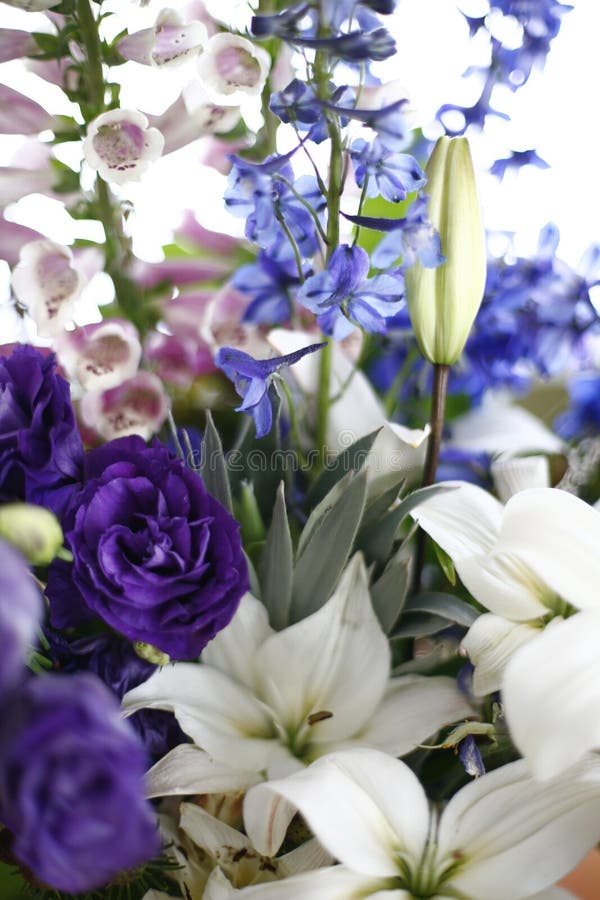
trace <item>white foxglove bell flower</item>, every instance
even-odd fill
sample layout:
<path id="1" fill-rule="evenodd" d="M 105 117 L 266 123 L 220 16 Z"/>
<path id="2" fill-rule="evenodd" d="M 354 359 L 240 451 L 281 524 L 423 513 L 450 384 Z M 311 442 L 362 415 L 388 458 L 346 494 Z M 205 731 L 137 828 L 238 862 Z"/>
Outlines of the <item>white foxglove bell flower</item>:
<path id="1" fill-rule="evenodd" d="M 464 642 L 465 647 L 476 663 L 475 685 L 478 693 L 500 686 L 503 671 L 510 657 L 528 640 L 539 639 L 540 631 L 551 618 L 564 616 L 575 609 L 593 609 L 599 605 L 594 586 L 600 582 L 600 513 L 571 494 L 552 488 L 526 489 L 515 494 L 505 506 L 481 488 L 462 482 L 446 482 L 448 489 L 425 499 L 412 514 L 417 522 L 452 559 L 458 575 L 472 595 L 494 615 L 483 616 L 472 626 Z M 477 668 L 483 664 L 485 673 L 478 677 Z"/>
<path id="2" fill-rule="evenodd" d="M 150 127 L 146 116 L 137 110 L 116 109 L 101 114 L 89 124 L 86 137 L 83 143 L 83 151 L 86 162 L 106 181 L 118 184 L 139 180 L 143 172 L 161 155 L 164 144 L 164 138 L 158 129 Z"/>
<path id="3" fill-rule="evenodd" d="M 339 860 L 340 865 L 240 891 L 239 900 L 350 900 L 371 897 L 377 900 L 413 900 L 426 897 L 437 900 L 459 897 L 465 900 L 541 900 L 565 896 L 551 886 L 577 864 L 600 838 L 600 762 L 588 758 L 559 779 L 541 784 L 532 779 L 523 760 L 506 765 L 464 786 L 449 802 L 438 819 L 430 810 L 425 792 L 414 773 L 403 762 L 371 749 L 358 749 L 331 754 L 291 777 L 253 787 L 245 798 L 245 828 L 259 852 L 268 853 L 271 845 L 268 822 L 263 821 L 264 794 L 274 794 L 298 809 L 323 847 Z"/>
<path id="4" fill-rule="evenodd" d="M 262 48 L 257 46 L 245 38 L 228 33 L 218 33 L 209 39 L 198 61 L 198 73 L 207 96 L 211 102 L 224 106 L 238 106 L 246 97 L 260 95 L 267 79 L 271 64 L 270 55 Z"/>
<path id="5" fill-rule="evenodd" d="M 155 67 L 178 65 L 198 54 L 208 40 L 208 32 L 204 23 L 197 21 L 186 24 L 181 16 L 174 9 L 162 9 L 153 27 L 129 34 L 118 42 L 117 49 L 124 59 Z"/>
<path id="6" fill-rule="evenodd" d="M 208 101 L 198 82 L 191 82 L 184 90 L 182 95 L 159 116 L 148 116 L 149 123 L 160 131 L 165 140 L 163 155 L 166 155 L 204 136 L 228 132 L 238 123 L 241 114 L 239 108 L 218 106 Z M 186 102 L 186 96 L 195 98 Z"/>
<path id="7" fill-rule="evenodd" d="M 450 678 L 407 676 L 390 678 L 390 647 L 370 603 L 365 566 L 359 555 L 347 567 L 333 596 L 318 612 L 277 633 L 270 627 L 264 605 L 247 593 L 231 623 L 214 638 L 202 654 L 202 664 L 178 663 L 158 670 L 145 682 L 126 694 L 122 704 L 127 715 L 145 707 L 172 710 L 184 731 L 219 764 L 274 776 L 294 771 L 335 748 L 345 746 L 373 746 L 397 755 L 405 754 L 444 725 L 473 715 L 473 711 Z M 282 813 L 273 828 L 282 840 L 289 818 Z"/>
<path id="8" fill-rule="evenodd" d="M 83 275 L 74 267 L 72 254 L 69 248 L 48 239 L 41 239 L 26 244 L 21 248 L 20 259 L 12 274 L 12 286 L 17 299 L 26 309 L 35 322 L 40 336 L 51 337 L 59 333 L 72 318 L 73 304 L 81 292 L 85 282 Z"/>
<path id="9" fill-rule="evenodd" d="M 83 396 L 80 407 L 81 417 L 84 424 L 106 440 L 137 434 L 147 440 L 159 430 L 166 418 L 169 408 L 169 401 L 159 377 L 144 371 L 108 390 L 100 391 L 90 391 Z"/>
<path id="10" fill-rule="evenodd" d="M 142 349 L 136 328 L 126 320 L 113 318 L 105 321 L 76 328 L 72 331 L 66 331 L 59 335 L 55 343 L 55 348 L 62 364 L 71 377 L 76 379 L 85 391 L 103 391 L 114 387 L 131 378 L 136 374 L 142 354 Z"/>

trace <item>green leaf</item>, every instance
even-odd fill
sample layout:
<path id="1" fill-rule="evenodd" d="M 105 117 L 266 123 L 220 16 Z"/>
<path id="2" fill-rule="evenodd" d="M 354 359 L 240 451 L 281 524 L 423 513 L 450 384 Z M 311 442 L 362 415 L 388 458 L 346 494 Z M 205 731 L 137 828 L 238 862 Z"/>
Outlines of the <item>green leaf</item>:
<path id="1" fill-rule="evenodd" d="M 217 430 L 212 419 L 211 413 L 207 409 L 206 416 L 206 421 L 203 439 L 202 456 L 200 468 L 200 473 L 208 490 L 229 512 L 233 512 L 233 507 L 225 459 L 220 438 Z"/>
<path id="2" fill-rule="evenodd" d="M 264 525 L 256 499 L 253 486 L 251 482 L 242 482 L 239 498 L 234 505 L 236 516 L 241 525 L 241 531 L 244 545 L 248 547 L 252 544 L 262 543 L 264 541 L 265 533 Z"/>
<path id="3" fill-rule="evenodd" d="M 371 596 L 374 609 L 385 633 L 390 633 L 397 621 L 404 607 L 409 585 L 409 572 L 410 560 L 400 551 L 389 562 L 380 578 L 371 587 Z"/>
<path id="4" fill-rule="evenodd" d="M 406 478 L 400 473 L 392 485 L 384 490 L 379 494 L 369 499 L 363 518 L 361 525 L 361 529 L 366 529 L 380 520 L 384 514 L 388 512 L 393 503 L 397 500 L 399 495 L 403 490 L 406 484 Z"/>
<path id="5" fill-rule="evenodd" d="M 415 638 L 427 636 L 438 633 L 449 626 L 448 620 L 444 617 L 429 613 L 409 612 L 405 609 L 399 624 L 394 630 L 394 634 L 391 640 L 392 647 L 397 642 L 406 638 Z"/>
<path id="6" fill-rule="evenodd" d="M 366 472 L 350 473 L 340 480 L 312 513 L 301 536 L 294 573 L 291 618 L 292 623 L 302 619 L 319 609 L 330 597 L 351 552 L 365 505 L 367 486 Z"/>
<path id="7" fill-rule="evenodd" d="M 452 586 L 456 586 L 456 573 L 454 564 L 451 558 L 437 543 L 433 542 L 433 548 L 441 568 L 447 580 Z"/>
<path id="8" fill-rule="evenodd" d="M 450 622 L 469 628 L 480 615 L 479 611 L 468 603 L 451 594 L 440 592 L 424 592 L 410 598 L 405 607 L 406 612 L 430 613 L 443 617 Z"/>
<path id="9" fill-rule="evenodd" d="M 262 588 L 261 599 L 267 609 L 272 627 L 278 630 L 288 626 L 293 582 L 293 549 L 285 501 L 284 485 L 282 481 L 278 489 L 272 517 L 259 567 Z"/>
<path id="10" fill-rule="evenodd" d="M 307 494 L 307 505 L 311 508 L 323 498 L 340 479 L 351 471 L 359 471 L 364 466 L 374 442 L 381 430 L 380 428 L 362 437 L 337 455 L 333 461 L 329 463 L 310 488 Z"/>
<path id="11" fill-rule="evenodd" d="M 401 525 L 410 512 L 414 509 L 425 499 L 438 493 L 455 489 L 442 483 L 419 489 L 410 494 L 396 507 L 385 515 L 376 523 L 364 531 L 359 542 L 359 549 L 363 550 L 368 558 L 383 562 L 387 560 L 391 554 Z"/>

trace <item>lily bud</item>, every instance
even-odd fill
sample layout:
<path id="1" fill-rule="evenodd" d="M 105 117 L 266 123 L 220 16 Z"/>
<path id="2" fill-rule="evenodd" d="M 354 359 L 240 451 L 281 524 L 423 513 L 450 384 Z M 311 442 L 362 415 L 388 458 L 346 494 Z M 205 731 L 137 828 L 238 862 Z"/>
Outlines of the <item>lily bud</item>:
<path id="1" fill-rule="evenodd" d="M 439 232 L 442 252 L 446 261 L 435 268 L 426 268 L 418 261 L 405 274 L 406 297 L 412 325 L 422 353 L 432 363 L 450 365 L 456 362 L 463 349 L 482 300 L 486 277 L 486 255 L 485 238 L 473 166 L 467 139 L 463 137 L 450 138 L 444 135 L 437 142 L 426 168 L 429 218 Z"/>
<path id="2" fill-rule="evenodd" d="M 23 503 L 3 504 L 0 508 L 0 537 L 15 546 L 32 565 L 48 565 L 56 556 L 63 544 L 63 533 L 58 521 L 50 511 L 42 507 Z"/>

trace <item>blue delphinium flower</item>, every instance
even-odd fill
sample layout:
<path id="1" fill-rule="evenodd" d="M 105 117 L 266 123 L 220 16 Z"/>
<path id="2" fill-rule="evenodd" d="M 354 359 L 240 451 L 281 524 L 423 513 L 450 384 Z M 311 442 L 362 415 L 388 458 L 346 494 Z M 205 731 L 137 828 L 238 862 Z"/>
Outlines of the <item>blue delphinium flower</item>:
<path id="1" fill-rule="evenodd" d="M 549 164 L 539 156 L 534 149 L 522 151 L 511 151 L 509 157 L 497 159 L 490 168 L 490 173 L 501 179 L 509 169 L 519 169 L 527 165 L 531 165 L 540 169 L 545 169 L 549 168 Z"/>
<path id="2" fill-rule="evenodd" d="M 440 236 L 431 223 L 427 213 L 427 199 L 422 195 L 416 197 L 408 208 L 405 217 L 397 220 L 397 226 L 383 237 L 371 255 L 372 267 L 382 270 L 391 269 L 402 256 L 402 272 L 417 260 L 426 268 L 433 268 L 443 263 L 445 258 L 441 252 Z"/>
<path id="3" fill-rule="evenodd" d="M 600 372 L 585 372 L 570 379 L 567 385 L 569 397 L 569 408 L 556 419 L 554 426 L 557 432 L 568 440 L 579 439 L 589 436 L 597 436 L 600 431 Z"/>
<path id="4" fill-rule="evenodd" d="M 243 401 L 236 411 L 248 412 L 253 416 L 257 438 L 263 437 L 270 432 L 272 425 L 272 409 L 269 391 L 274 375 L 283 368 L 291 366 L 309 353 L 319 350 L 324 344 L 320 343 L 307 346 L 290 354 L 263 360 L 257 360 L 245 352 L 229 347 L 224 347 L 218 350 L 215 359 L 216 365 L 223 370 L 232 382 Z"/>
<path id="5" fill-rule="evenodd" d="M 401 276 L 383 274 L 367 279 L 370 264 L 368 254 L 358 246 L 341 245 L 335 249 L 330 258 L 326 269 L 307 279 L 297 294 L 297 301 L 317 315 L 317 321 L 322 330 L 338 341 L 352 332 L 355 326 L 349 319 L 353 320 L 370 332 L 385 332 L 387 320 L 404 308 L 404 284 Z"/>
<path id="6" fill-rule="evenodd" d="M 388 149 L 377 136 L 370 144 L 362 138 L 354 141 L 351 146 L 350 153 L 355 169 L 355 179 L 361 189 L 366 183 L 366 195 L 372 198 L 379 195 L 392 202 L 404 200 L 409 193 L 417 190 L 425 184 L 425 174 L 415 159 L 410 155 Z"/>
<path id="7" fill-rule="evenodd" d="M 277 324 L 287 321 L 290 317 L 292 305 L 290 290 L 296 288 L 300 283 L 299 277 L 294 260 L 278 263 L 268 254 L 261 250 L 255 262 L 241 267 L 235 272 L 231 283 L 241 292 L 251 297 L 251 302 L 243 315 L 243 321 L 255 324 Z"/>

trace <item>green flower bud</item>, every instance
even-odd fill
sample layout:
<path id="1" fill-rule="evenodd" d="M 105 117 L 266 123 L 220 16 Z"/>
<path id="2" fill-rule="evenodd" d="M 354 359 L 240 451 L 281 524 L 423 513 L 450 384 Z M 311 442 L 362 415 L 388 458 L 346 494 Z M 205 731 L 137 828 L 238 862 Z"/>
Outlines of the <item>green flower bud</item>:
<path id="1" fill-rule="evenodd" d="M 447 261 L 435 268 L 425 268 L 418 262 L 408 269 L 405 276 L 407 303 L 412 324 L 421 352 L 432 363 L 450 365 L 456 362 L 463 349 L 482 300 L 486 277 L 486 253 L 485 238 L 473 166 L 467 139 L 463 137 L 451 138 L 443 136 L 437 142 L 426 168 L 429 218 L 440 235 L 442 253 Z"/>
<path id="2" fill-rule="evenodd" d="M 135 641 L 133 644 L 133 649 L 139 657 L 158 666 L 167 666 L 170 662 L 170 656 L 158 648 L 151 644 L 139 641 Z"/>
<path id="3" fill-rule="evenodd" d="M 45 508 L 24 503 L 12 503 L 0 506 L 0 536 L 20 550 L 32 565 L 37 566 L 48 565 L 61 550 L 63 542 L 63 534 L 60 526 L 55 516 Z"/>

